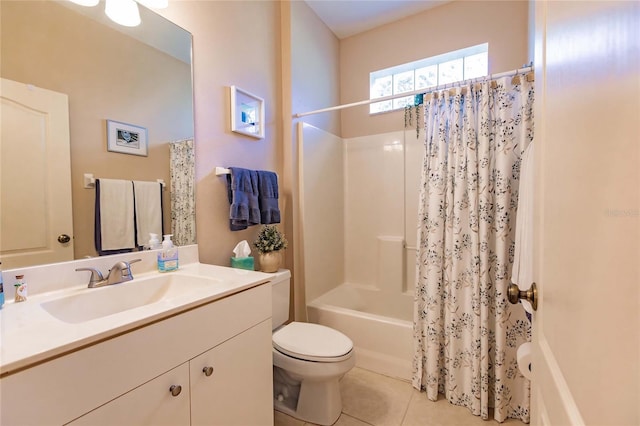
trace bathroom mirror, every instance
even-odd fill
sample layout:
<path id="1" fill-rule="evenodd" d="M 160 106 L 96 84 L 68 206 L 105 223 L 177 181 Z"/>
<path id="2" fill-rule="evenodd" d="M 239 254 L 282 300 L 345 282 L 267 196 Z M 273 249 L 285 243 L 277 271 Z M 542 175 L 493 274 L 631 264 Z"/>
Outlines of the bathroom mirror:
<path id="1" fill-rule="evenodd" d="M 104 1 L 94 7 L 82 7 L 65 0 L 0 1 L 1 39 L 0 77 L 67 95 L 69 116 L 70 180 L 72 203 L 73 229 L 63 233 L 73 236 L 73 259 L 97 255 L 94 245 L 94 215 L 95 189 L 85 189 L 84 174 L 91 174 L 96 178 L 154 181 L 161 178 L 166 184 L 163 194 L 163 226 L 166 233 L 171 231 L 169 151 L 169 142 L 193 138 L 194 130 L 191 56 L 191 34 L 157 14 L 139 5 L 142 23 L 139 27 L 128 28 L 112 23 L 104 14 Z M 107 120 L 122 122 L 147 130 L 148 152 L 145 156 L 107 151 Z M 30 155 L 23 155 L 20 163 L 26 176 L 30 169 L 37 170 L 39 165 L 29 159 Z M 3 182 L 3 189 L 9 184 L 20 190 L 20 182 Z"/>

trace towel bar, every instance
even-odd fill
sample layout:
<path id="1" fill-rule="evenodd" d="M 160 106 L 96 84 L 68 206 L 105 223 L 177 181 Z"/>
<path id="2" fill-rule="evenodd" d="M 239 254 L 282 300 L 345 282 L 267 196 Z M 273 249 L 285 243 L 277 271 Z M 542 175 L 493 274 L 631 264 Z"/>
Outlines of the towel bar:
<path id="1" fill-rule="evenodd" d="M 229 168 L 219 167 L 215 167 L 215 173 L 217 176 L 228 175 L 226 174 L 231 174 L 231 170 Z"/>
<path id="2" fill-rule="evenodd" d="M 83 180 L 84 188 L 87 189 L 91 189 L 95 188 L 95 183 L 96 179 L 93 174 L 89 173 L 85 173 L 83 176 Z M 156 183 L 157 182 L 161 184 L 163 189 L 166 189 L 166 184 L 163 179 L 156 179 Z"/>

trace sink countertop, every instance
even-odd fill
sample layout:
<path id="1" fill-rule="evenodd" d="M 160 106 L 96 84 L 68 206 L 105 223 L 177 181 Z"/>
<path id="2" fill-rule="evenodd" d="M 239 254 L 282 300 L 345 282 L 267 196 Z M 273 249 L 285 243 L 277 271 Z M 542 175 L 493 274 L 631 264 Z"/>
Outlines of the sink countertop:
<path id="1" fill-rule="evenodd" d="M 148 304 L 117 313 L 75 324 L 62 321 L 49 314 L 40 304 L 75 294 L 100 291 L 110 286 L 89 289 L 86 284 L 29 296 L 27 302 L 15 303 L 7 303 L 0 311 L 0 378 L 16 371 L 92 344 L 190 309 L 219 299 L 269 281 L 273 275 L 264 273 L 198 263 L 192 263 L 182 266 L 176 271 L 163 273 L 149 272 L 135 275 L 134 280 L 113 286 L 135 286 L 136 282 L 160 275 L 174 274 L 182 276 L 196 276 L 211 279 L 211 286 L 201 287 Z"/>

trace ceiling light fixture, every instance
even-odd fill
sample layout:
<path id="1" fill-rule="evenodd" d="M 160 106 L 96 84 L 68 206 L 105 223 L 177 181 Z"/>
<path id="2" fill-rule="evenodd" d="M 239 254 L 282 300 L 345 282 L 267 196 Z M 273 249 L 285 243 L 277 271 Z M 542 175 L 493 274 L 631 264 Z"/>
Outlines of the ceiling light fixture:
<path id="1" fill-rule="evenodd" d="M 135 27 L 140 25 L 140 11 L 138 8 L 138 3 L 151 9 L 163 9 L 169 6 L 169 0 L 105 0 L 105 4 L 104 11 L 111 20 L 116 23 L 128 27 Z M 84 6 L 88 6 L 92 7 L 98 5 L 101 0 L 69 0 L 70 2 Z"/>
<path id="2" fill-rule="evenodd" d="M 105 11 L 106 15 L 113 21 L 123 26 L 132 27 L 138 26 L 141 22 L 138 6 L 134 0 L 106 0 Z"/>
<path id="3" fill-rule="evenodd" d="M 169 0 L 105 0 L 105 13 L 111 20 L 123 26 L 132 27 L 138 26 L 141 22 L 138 3 L 148 8 L 161 9 L 168 7 Z M 92 7 L 98 5 L 101 0 L 68 0 L 79 5 Z"/>

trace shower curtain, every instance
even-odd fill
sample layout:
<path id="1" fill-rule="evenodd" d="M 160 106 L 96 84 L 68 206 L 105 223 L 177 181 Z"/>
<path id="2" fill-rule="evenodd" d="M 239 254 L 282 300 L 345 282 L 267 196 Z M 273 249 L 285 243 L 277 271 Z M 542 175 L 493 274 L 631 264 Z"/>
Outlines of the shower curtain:
<path id="1" fill-rule="evenodd" d="M 533 82 L 512 85 L 512 77 L 503 77 L 494 89 L 489 81 L 465 85 L 466 95 L 458 88 L 455 95 L 445 91 L 425 102 L 424 113 L 426 131 L 424 166 L 421 186 L 418 231 L 417 277 L 414 316 L 414 368 L 412 382 L 417 389 L 425 390 L 428 398 L 435 401 L 441 392 L 451 404 L 463 406 L 487 420 L 492 407 L 494 419 L 501 422 L 508 418 L 517 418 L 529 423 L 529 383 L 517 369 L 516 352 L 519 345 L 530 340 L 531 327 L 522 307 L 508 303 L 507 294 L 513 259 L 521 155 L 533 138 Z"/>

